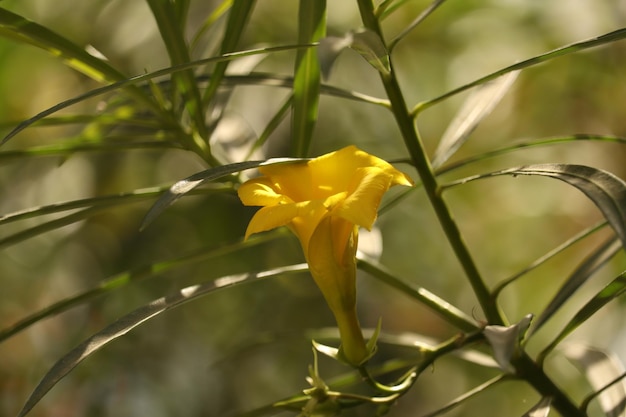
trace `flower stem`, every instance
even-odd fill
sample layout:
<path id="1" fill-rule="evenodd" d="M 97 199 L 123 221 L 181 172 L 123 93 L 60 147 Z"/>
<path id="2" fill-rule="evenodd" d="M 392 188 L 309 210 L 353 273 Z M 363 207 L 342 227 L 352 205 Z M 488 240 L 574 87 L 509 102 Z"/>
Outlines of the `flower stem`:
<path id="1" fill-rule="evenodd" d="M 356 366 L 360 365 L 368 358 L 369 354 L 363 337 L 361 328 L 356 313 L 356 307 L 350 311 L 344 311 L 343 314 L 335 314 L 335 318 L 339 329 L 341 342 L 341 349 L 346 360 L 352 365 Z"/>

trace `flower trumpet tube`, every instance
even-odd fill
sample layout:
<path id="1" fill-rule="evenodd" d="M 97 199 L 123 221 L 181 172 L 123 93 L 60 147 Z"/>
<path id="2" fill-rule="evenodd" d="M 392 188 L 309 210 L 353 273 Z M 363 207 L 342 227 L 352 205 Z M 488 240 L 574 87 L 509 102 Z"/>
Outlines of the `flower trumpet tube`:
<path id="1" fill-rule="evenodd" d="M 299 239 L 312 276 L 323 295 L 336 320 L 340 332 L 342 357 L 350 364 L 357 366 L 366 361 L 372 354 L 366 347 L 356 313 L 356 255 L 359 226 L 370 230 L 377 217 L 377 213 L 382 197 L 389 188 L 395 185 L 411 186 L 413 182 L 407 175 L 395 169 L 392 165 L 353 146 L 349 146 L 303 163 L 268 165 L 259 168 L 261 176 L 243 183 L 237 192 L 244 205 L 261 207 L 252 218 L 247 228 L 245 237 L 285 225 L 289 227 Z"/>

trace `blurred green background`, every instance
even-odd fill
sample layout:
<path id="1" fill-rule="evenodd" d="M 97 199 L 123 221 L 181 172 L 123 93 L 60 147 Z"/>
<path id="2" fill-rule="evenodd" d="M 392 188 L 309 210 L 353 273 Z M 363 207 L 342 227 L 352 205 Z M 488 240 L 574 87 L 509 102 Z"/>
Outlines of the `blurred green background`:
<path id="1" fill-rule="evenodd" d="M 225 416 L 262 406 L 306 388 L 307 365 L 312 361 L 309 330 L 333 326 L 333 319 L 315 285 L 306 273 L 250 283 L 218 292 L 168 312 L 130 332 L 81 364 L 34 409 L 31 416 Z M 93 287 L 117 273 L 196 252 L 205 253 L 240 242 L 253 209 L 242 207 L 234 192 L 220 191 L 183 198 L 140 234 L 139 226 L 152 200 L 99 212 L 88 219 L 14 244 L 3 243 L 0 253 L 0 328 L 4 328 L 57 301 Z M 626 5 L 622 0 L 460 1 L 448 1 L 398 45 L 392 57 L 409 105 L 432 98 L 493 71 L 563 45 L 626 27 Z M 626 137 L 626 43 L 620 42 L 567 56 L 524 71 L 500 105 L 476 130 L 454 160 L 525 139 L 576 134 L 602 134 Z M 63 354 L 112 321 L 142 305 L 185 286 L 249 270 L 257 271 L 303 261 L 297 241 L 285 232 L 276 239 L 242 251 L 218 254 L 130 285 L 88 304 L 41 322 L 0 344 L 0 416 L 14 415 L 45 372 Z M 505 279 L 579 231 L 601 219 L 600 213 L 581 193 L 554 180 L 530 178 L 496 178 L 449 190 L 446 195 L 479 267 L 491 285 Z M 159 149 L 118 152 L 78 152 L 68 157 L 0 157 L 0 215 L 42 205 L 168 184 L 206 168 L 192 152 Z M 81 46 L 91 45 L 129 77 L 170 65 L 149 7 L 141 0 L 86 1 L 6 0 L 0 6 L 49 27 Z M 480 319 L 480 309 L 420 189 L 378 219 L 377 230 L 384 244 L 380 262 L 406 281 L 421 285 Z M 4 135 L 20 121 L 98 85 L 43 51 L 0 37 L 0 126 Z M 351 144 L 389 160 L 406 157 L 402 141 L 390 113 L 377 106 L 323 96 L 311 154 L 318 155 Z M 359 277 L 359 310 L 364 327 L 373 327 L 381 316 L 385 333 L 413 332 L 441 340 L 456 331 L 411 299 L 365 275 Z M 443 181 L 522 164 L 552 162 L 592 165 L 626 179 L 626 148 L 618 144 L 585 142 L 522 151 L 472 165 L 444 176 Z M 532 272 L 503 293 L 503 307 L 512 321 L 541 310 L 580 260 L 611 233 L 606 229 Z M 236 89 L 216 137 L 237 161 L 239 147 L 259 134 L 290 91 L 271 87 L 241 86 Z M 422 415 L 491 377 L 490 371 L 450 358 L 438 362 L 397 405 L 390 415 Z M 239 49 L 297 43 L 297 1 L 265 0 L 258 2 Z M 539 397 L 522 384 L 510 382 L 470 402 L 475 411 L 488 404 L 478 415 L 454 411 L 448 415 L 521 416 Z M 626 351 L 623 303 L 613 303 L 571 337 L 620 352 Z M 347 50 L 339 58 L 327 83 L 379 97 L 385 96 L 376 72 L 357 54 Z M 538 350 L 581 304 L 619 273 L 625 260 L 622 253 L 579 292 L 535 341 Z M 417 120 L 427 148 L 432 152 L 467 93 L 425 111 Z M 81 134 L 84 126 L 31 127 L 4 145 L 2 152 L 58 143 Z M 361 25 L 355 2 L 328 1 L 328 35 L 340 35 Z M 384 22 L 384 29 L 391 39 L 429 4 L 428 0 L 409 1 Z M 291 75 L 295 53 L 283 52 L 263 57 L 255 70 Z M 289 142 L 289 124 L 286 120 L 270 139 L 261 157 L 284 156 Z M 558 382 L 570 385 L 577 399 L 589 390 L 568 363 L 556 363 Z M 190 38 L 219 1 L 192 1 L 188 27 Z M 217 29 L 200 40 L 194 58 L 206 57 L 220 39 Z M 44 220 L 32 219 L 1 226 L 1 240 Z M 99 111 L 99 98 L 64 110 L 59 114 L 89 114 Z M 381 346 L 380 359 L 416 353 Z M 346 370 L 322 359 L 323 373 L 331 377 Z M 362 408 L 348 415 L 369 416 L 374 408 Z M 416 178 L 409 165 L 397 165 Z M 523 401 L 510 401 L 511 390 Z"/>

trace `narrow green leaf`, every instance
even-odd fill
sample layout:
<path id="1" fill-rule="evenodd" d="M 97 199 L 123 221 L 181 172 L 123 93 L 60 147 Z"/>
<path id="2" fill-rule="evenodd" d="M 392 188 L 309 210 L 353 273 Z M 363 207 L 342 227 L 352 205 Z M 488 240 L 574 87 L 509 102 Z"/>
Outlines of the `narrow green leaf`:
<path id="1" fill-rule="evenodd" d="M 195 35 L 191 43 L 191 50 L 195 49 L 198 44 L 200 40 L 207 31 L 212 28 L 215 23 L 232 7 L 233 0 L 223 0 L 204 21 L 202 25 Z"/>
<path id="2" fill-rule="evenodd" d="M 321 81 L 320 76 L 320 65 L 316 50 L 309 49 L 299 51 L 296 57 L 293 90 L 292 137 L 292 155 L 298 157 L 306 157 L 308 152 L 318 114 L 318 107 Z M 299 4 L 298 43 L 303 44 L 317 42 L 325 36 L 326 30 L 326 0 L 300 0 Z"/>
<path id="3" fill-rule="evenodd" d="M 258 280 L 307 271 L 309 267 L 305 264 L 298 264 L 256 273 L 247 273 L 223 277 L 212 281 L 184 288 L 173 294 L 156 300 L 147 305 L 143 306 L 124 316 L 89 338 L 70 351 L 57 361 L 42 379 L 24 405 L 17 417 L 22 417 L 29 413 L 32 409 L 46 394 L 52 388 L 75 367 L 94 353 L 109 343 L 122 336 L 143 323 L 171 309 L 219 290 Z"/>
<path id="4" fill-rule="evenodd" d="M 89 53 L 84 49 L 47 28 L 0 7 L 0 35 L 21 42 L 26 43 L 45 50 L 55 56 L 59 57 L 68 66 L 99 82 L 117 82 L 128 78 L 123 74 L 119 72 L 105 61 Z M 129 85 L 127 91 L 141 103 L 151 109 L 158 111 L 151 100 L 136 87 Z"/>
<path id="5" fill-rule="evenodd" d="M 601 245 L 583 261 L 569 277 L 537 319 L 533 326 L 532 333 L 538 331 L 583 284 L 599 269 L 603 266 L 619 252 L 622 248 L 620 240 L 616 237 L 607 240 Z"/>
<path id="6" fill-rule="evenodd" d="M 510 175 L 514 177 L 521 175 L 528 175 L 545 176 L 563 181 L 575 187 L 584 193 L 600 210 L 620 239 L 626 248 L 626 184 L 623 180 L 608 172 L 595 168 L 581 165 L 565 164 L 536 164 L 473 176 L 445 185 L 445 188 L 462 184 L 479 179 L 505 175 Z"/>
<path id="7" fill-rule="evenodd" d="M 228 61 L 247 56 L 259 54 L 266 54 L 275 52 L 305 48 L 309 48 L 313 45 L 288 45 L 286 46 L 270 47 L 260 48 L 226 54 L 220 56 L 207 58 L 175 66 L 165 68 L 146 74 L 139 75 L 92 90 L 57 104 L 22 122 L 4 137 L 0 145 L 5 143 L 22 131 L 50 115 L 73 105 L 89 99 L 159 77 L 207 64 L 224 61 Z M 339 89 L 333 89 L 329 87 L 329 91 L 335 91 L 336 95 L 359 100 L 369 101 L 373 103 L 388 106 L 388 102 L 380 99 L 374 99 L 368 100 L 367 96 L 343 91 Z"/>
<path id="8" fill-rule="evenodd" d="M 502 290 L 529 272 L 540 266 L 576 243 L 581 241 L 602 228 L 608 225 L 608 221 L 603 221 L 593 226 L 585 229 L 571 238 L 562 243 L 555 248 L 546 253 L 534 261 L 524 269 L 505 279 L 498 283 L 493 290 L 494 297 L 497 297 Z"/>
<path id="9" fill-rule="evenodd" d="M 474 130 L 485 117 L 489 115 L 511 87 L 519 74 L 519 71 L 514 71 L 494 80 L 481 85 L 469 96 L 451 122 L 440 140 L 434 155 L 432 164 L 434 168 L 437 168 L 445 162 L 464 144 Z"/>
<path id="10" fill-rule="evenodd" d="M 138 281 L 155 277 L 168 271 L 217 258 L 248 249 L 276 238 L 281 234 L 277 231 L 251 237 L 247 240 L 215 248 L 205 248 L 177 257 L 151 264 L 140 266 L 114 275 L 100 282 L 98 286 L 56 302 L 20 320 L 7 328 L 0 330 L 0 343 L 44 319 L 54 316 L 77 306 L 88 302 Z"/>
<path id="11" fill-rule="evenodd" d="M 411 113 L 415 116 L 427 108 L 458 94 L 476 86 L 492 80 L 510 72 L 516 71 L 542 63 L 558 57 L 581 51 L 590 48 L 603 45 L 625 39 L 626 37 L 626 28 L 622 28 L 612 32 L 596 37 L 561 47 L 540 55 L 527 59 L 494 72 L 462 86 L 452 90 L 438 97 L 419 103 L 412 109 Z"/>
<path id="12" fill-rule="evenodd" d="M 469 157 L 437 169 L 437 175 L 441 175 L 462 167 L 491 158 L 510 153 L 527 149 L 547 146 L 551 146 L 559 144 L 567 144 L 579 141 L 593 141 L 613 143 L 617 143 L 626 145 L 626 138 L 616 136 L 600 135 L 579 134 L 575 135 L 560 136 L 544 138 L 540 139 L 524 140 L 499 148 L 491 150 L 475 156 Z"/>
<path id="13" fill-rule="evenodd" d="M 542 362 L 549 353 L 567 336 L 608 303 L 614 299 L 622 295 L 626 290 L 626 272 L 623 272 L 597 294 L 581 308 L 556 337 L 540 354 L 538 361 Z"/>
<path id="14" fill-rule="evenodd" d="M 412 31 L 441 5 L 443 4 L 445 0 L 435 0 L 424 10 L 399 34 L 389 43 L 389 50 L 392 52 L 396 45 Z"/>
<path id="15" fill-rule="evenodd" d="M 470 332 L 477 330 L 480 326 L 474 319 L 444 300 L 421 287 L 412 284 L 408 284 L 397 277 L 373 260 L 366 258 L 363 254 L 358 254 L 358 260 L 357 267 L 365 272 L 397 289 L 423 304 L 442 317 L 446 321 L 464 331 Z"/>
<path id="16" fill-rule="evenodd" d="M 179 1 L 175 3 L 158 0 L 147 0 L 149 4 L 166 47 L 172 66 L 190 63 L 191 59 L 186 41 L 184 37 L 184 22 L 186 18 L 187 1 Z M 178 106 L 178 91 L 180 90 L 182 101 L 190 116 L 197 135 L 193 135 L 199 149 L 208 152 L 208 135 L 205 123 L 205 111 L 194 73 L 190 68 L 173 74 L 174 87 L 172 100 L 175 110 Z"/>
<path id="17" fill-rule="evenodd" d="M 456 398 L 444 406 L 432 412 L 420 416 L 423 417 L 434 417 L 442 415 L 457 407 L 466 401 L 482 393 L 489 388 L 494 386 L 499 383 L 508 379 L 508 376 L 504 374 L 501 374 L 470 390 L 466 392 L 462 395 Z"/>
<path id="18" fill-rule="evenodd" d="M 624 371 L 624 366 L 621 362 L 618 357 L 606 351 L 582 344 L 572 344 L 574 343 L 563 346 L 562 350 L 566 357 L 578 368 L 585 374 L 586 378 L 592 387 L 599 394 L 592 396 L 597 398 L 606 417 L 624 417 L 626 414 L 626 381 Z"/>
<path id="19" fill-rule="evenodd" d="M 140 229 L 143 230 L 167 208 L 180 198 L 205 182 L 213 180 L 241 171 L 255 168 L 262 166 L 285 163 L 296 163 L 308 161 L 307 159 L 297 158 L 275 158 L 264 161 L 248 161 L 230 164 L 212 168 L 199 172 L 176 183 L 169 188 L 167 192 L 163 194 L 151 208 L 146 215 L 143 221 Z"/>
<path id="20" fill-rule="evenodd" d="M 236 48 L 245 29 L 256 2 L 255 0 L 234 0 L 229 11 L 227 24 L 221 44 L 220 50 L 220 54 L 225 55 L 232 53 Z M 227 60 L 222 62 L 217 62 L 211 74 L 210 82 L 203 96 L 203 101 L 207 104 L 211 102 L 221 84 L 229 63 Z"/>

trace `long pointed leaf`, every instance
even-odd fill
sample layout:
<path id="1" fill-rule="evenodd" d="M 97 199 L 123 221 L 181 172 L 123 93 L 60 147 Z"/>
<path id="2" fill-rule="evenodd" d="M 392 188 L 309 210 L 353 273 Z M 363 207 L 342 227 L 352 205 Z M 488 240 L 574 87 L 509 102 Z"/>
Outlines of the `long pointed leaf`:
<path id="1" fill-rule="evenodd" d="M 490 114 L 506 93 L 511 88 L 520 71 L 514 71 L 482 85 L 478 88 L 470 95 L 447 128 L 442 137 L 435 152 L 432 164 L 435 168 L 439 167 L 453 155 L 465 142 L 469 136 L 483 119 Z"/>
<path id="2" fill-rule="evenodd" d="M 545 62 L 555 58 L 584 50 L 590 48 L 621 40 L 626 38 L 626 28 L 622 28 L 596 37 L 567 45 L 537 56 L 527 59 L 494 72 L 462 86 L 452 90 L 438 97 L 417 104 L 412 110 L 412 114 L 415 116 L 427 108 L 476 86 L 487 82 L 497 78 L 507 73 L 519 70 Z"/>
<path id="3" fill-rule="evenodd" d="M 296 58 L 293 91 L 292 138 L 294 148 L 292 152 L 293 156 L 302 157 L 307 156 L 315 125 L 317 120 L 321 78 L 319 58 L 316 50 L 309 49 L 303 51 L 299 51 Z M 326 32 L 326 0 L 299 0 L 299 30 L 298 41 L 302 44 L 316 42 L 323 38 Z"/>
<path id="4" fill-rule="evenodd" d="M 626 290 L 626 272 L 623 272 L 582 307 L 548 346 L 543 350 L 539 356 L 540 363 L 546 356 L 551 351 L 567 336 L 608 303 L 614 299 L 622 295 Z"/>
<path id="5" fill-rule="evenodd" d="M 59 57 L 69 66 L 95 80 L 101 82 L 117 82 L 128 78 L 123 74 L 119 72 L 105 61 L 89 53 L 84 49 L 47 28 L 0 7 L 0 35 L 44 49 L 53 55 Z M 129 85 L 127 90 L 143 104 L 154 110 L 158 110 L 152 101 L 136 87 Z"/>
<path id="6" fill-rule="evenodd" d="M 217 179 L 237 172 L 262 166 L 284 163 L 295 163 L 307 161 L 307 159 L 297 158 L 275 158 L 264 161 L 248 161 L 230 164 L 208 169 L 197 173 L 180 181 L 177 182 L 169 188 L 167 192 L 163 194 L 151 208 L 146 215 L 141 226 L 141 230 L 145 229 L 157 217 L 168 207 L 180 198 L 205 182 Z"/>
<path id="7" fill-rule="evenodd" d="M 17 417 L 24 417 L 46 394 L 53 387 L 74 368 L 84 360 L 107 344 L 122 336 L 143 323 L 171 309 L 221 289 L 263 278 L 275 277 L 289 273 L 298 273 L 308 270 L 308 266 L 304 263 L 257 273 L 247 273 L 224 277 L 205 283 L 184 288 L 173 294 L 156 300 L 149 304 L 139 308 L 119 319 L 99 332 L 95 334 L 70 351 L 55 363 L 42 379 L 31 395 Z"/>
<path id="8" fill-rule="evenodd" d="M 0 329 L 0 343 L 44 319 L 61 313 L 77 306 L 88 302 L 138 281 L 154 277 L 169 271 L 196 263 L 220 257 L 256 246 L 276 238 L 280 233 L 265 233 L 261 235 L 254 236 L 244 242 L 240 241 L 231 245 L 221 246 L 215 249 L 209 249 L 205 248 L 186 254 L 182 256 L 143 266 L 119 273 L 100 282 L 98 286 L 58 301 L 24 318 L 4 329 Z"/>
<path id="9" fill-rule="evenodd" d="M 594 273 L 611 259 L 621 250 L 622 246 L 618 238 L 611 238 L 604 243 L 580 264 L 557 292 L 555 296 L 537 319 L 533 326 L 532 333 L 540 329 L 559 309 Z"/>
<path id="10" fill-rule="evenodd" d="M 548 417 L 550 412 L 552 399 L 549 397 L 543 397 L 539 402 L 521 417 Z"/>
<path id="11" fill-rule="evenodd" d="M 575 187 L 584 193 L 600 210 L 620 239 L 626 248 L 626 182 L 609 172 L 588 166 L 567 164 L 536 164 L 473 176 L 445 185 L 448 187 L 462 184 L 479 179 L 497 176 L 508 175 L 514 176 L 525 175 L 545 176 L 563 181 Z"/>
<path id="12" fill-rule="evenodd" d="M 86 100 L 92 98 L 159 77 L 210 63 L 233 60 L 242 57 L 258 54 L 265 54 L 269 53 L 302 48 L 309 48 L 314 45 L 290 45 L 284 46 L 261 48 L 225 54 L 220 56 L 202 59 L 179 65 L 161 69 L 150 73 L 136 76 L 95 89 L 57 104 L 39 113 L 33 117 L 22 122 L 4 137 L 0 144 L 3 144 L 28 127 L 50 115 L 68 107 Z M 334 89 L 340 95 L 356 99 L 362 99 L 369 101 L 366 96 Z M 387 106 L 386 101 L 372 98 L 371 103 L 379 104 Z"/>

